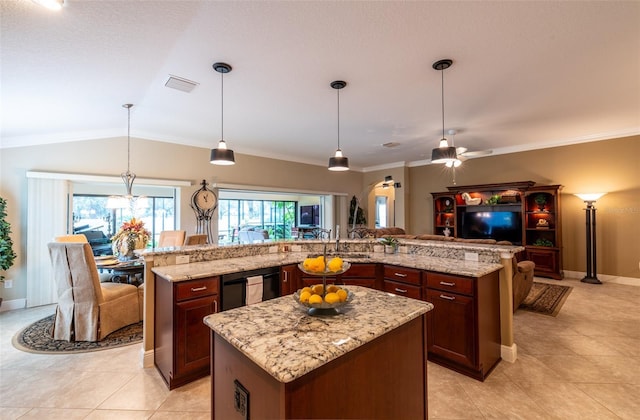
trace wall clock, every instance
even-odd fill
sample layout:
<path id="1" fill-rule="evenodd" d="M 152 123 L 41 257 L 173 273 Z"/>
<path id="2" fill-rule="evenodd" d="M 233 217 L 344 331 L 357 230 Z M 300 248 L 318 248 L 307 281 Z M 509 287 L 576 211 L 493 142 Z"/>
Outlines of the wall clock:
<path id="1" fill-rule="evenodd" d="M 194 210 L 197 219 L 196 234 L 206 234 L 208 239 L 208 244 L 214 244 L 213 237 L 211 230 L 211 221 L 218 204 L 218 198 L 216 192 L 209 188 L 208 189 L 206 179 L 201 182 L 202 187 L 194 192 L 191 197 L 190 207 Z"/>

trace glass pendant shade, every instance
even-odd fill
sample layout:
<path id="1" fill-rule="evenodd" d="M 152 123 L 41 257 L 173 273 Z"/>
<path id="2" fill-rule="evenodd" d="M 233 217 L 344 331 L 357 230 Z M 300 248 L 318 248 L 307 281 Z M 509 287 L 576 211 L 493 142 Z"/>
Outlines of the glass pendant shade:
<path id="1" fill-rule="evenodd" d="M 335 155 L 329 159 L 328 169 L 332 171 L 345 171 L 349 170 L 349 165 L 348 158 L 343 156 L 341 150 L 337 148 Z"/>
<path id="2" fill-rule="evenodd" d="M 223 139 L 218 143 L 218 148 L 211 149 L 210 159 L 210 163 L 217 165 L 231 165 L 235 164 L 234 151 L 226 148 L 226 143 Z"/>

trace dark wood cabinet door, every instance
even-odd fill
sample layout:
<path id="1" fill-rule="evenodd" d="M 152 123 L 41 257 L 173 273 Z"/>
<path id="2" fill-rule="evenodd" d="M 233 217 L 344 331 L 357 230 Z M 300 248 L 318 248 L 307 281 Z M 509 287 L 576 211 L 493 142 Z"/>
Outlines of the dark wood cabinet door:
<path id="1" fill-rule="evenodd" d="M 527 259 L 535 263 L 535 270 L 536 274 L 544 275 L 550 277 L 560 279 L 562 278 L 561 271 L 558 265 L 558 260 L 559 250 L 527 247 L 526 252 Z"/>
<path id="2" fill-rule="evenodd" d="M 293 265 L 281 266 L 280 287 L 280 295 L 283 296 L 291 294 L 298 290 L 300 288 L 298 285 L 298 275 L 299 271 L 296 265 L 292 264 Z"/>
<path id="3" fill-rule="evenodd" d="M 473 298 L 461 295 L 431 289 L 427 289 L 427 301 L 433 303 L 435 309 L 428 313 L 428 351 L 441 356 L 456 363 L 472 368 L 477 370 L 477 362 L 476 347 L 477 337 L 474 304 Z"/>
<path id="4" fill-rule="evenodd" d="M 210 328 L 203 323 L 203 318 L 213 313 L 217 312 L 218 307 L 216 296 L 208 296 L 176 303 L 175 307 L 176 315 L 175 338 L 176 342 L 175 349 L 175 369 L 174 376 L 178 376 L 195 372 L 209 369 L 210 353 Z"/>

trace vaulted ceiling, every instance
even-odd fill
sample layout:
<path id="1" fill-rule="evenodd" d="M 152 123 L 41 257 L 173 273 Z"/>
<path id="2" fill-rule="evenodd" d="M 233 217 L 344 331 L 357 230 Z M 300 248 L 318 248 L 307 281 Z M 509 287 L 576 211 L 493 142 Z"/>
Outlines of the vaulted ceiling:
<path id="1" fill-rule="evenodd" d="M 212 69 L 213 62 L 228 62 L 234 69 L 224 76 L 224 137 L 229 147 L 240 153 L 325 165 L 337 146 L 338 129 L 337 92 L 329 86 L 333 80 L 346 80 L 347 86 L 340 91 L 340 145 L 354 169 L 367 169 L 399 163 L 418 164 L 427 163 L 442 134 L 442 75 L 444 79 L 444 129 L 456 131 L 455 144 L 476 151 L 492 150 L 494 154 L 640 134 L 640 2 L 534 2 L 466 2 L 226 1 L 106 1 L 66 0 L 64 9 L 54 13 L 27 0 L 1 1 L 1 148 L 79 140 L 126 136 L 127 116 L 122 104 L 132 102 L 131 137 L 213 148 L 221 136 L 221 75 Z M 164 86 L 170 74 L 198 84 L 190 94 Z M 431 66 L 438 59 L 452 58 L 454 64 L 442 74 Z"/>

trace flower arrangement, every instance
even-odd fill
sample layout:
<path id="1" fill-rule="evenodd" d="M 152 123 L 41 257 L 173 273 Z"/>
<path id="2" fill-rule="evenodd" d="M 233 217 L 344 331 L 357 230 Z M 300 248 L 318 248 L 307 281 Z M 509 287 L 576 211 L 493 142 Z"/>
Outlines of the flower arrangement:
<path id="1" fill-rule="evenodd" d="M 111 238 L 112 242 L 112 252 L 120 259 L 129 259 L 133 257 L 133 251 L 136 249 L 142 249 L 146 247 L 151 235 L 149 231 L 145 229 L 143 221 L 133 218 L 129 221 L 124 223 L 116 234 Z"/>

